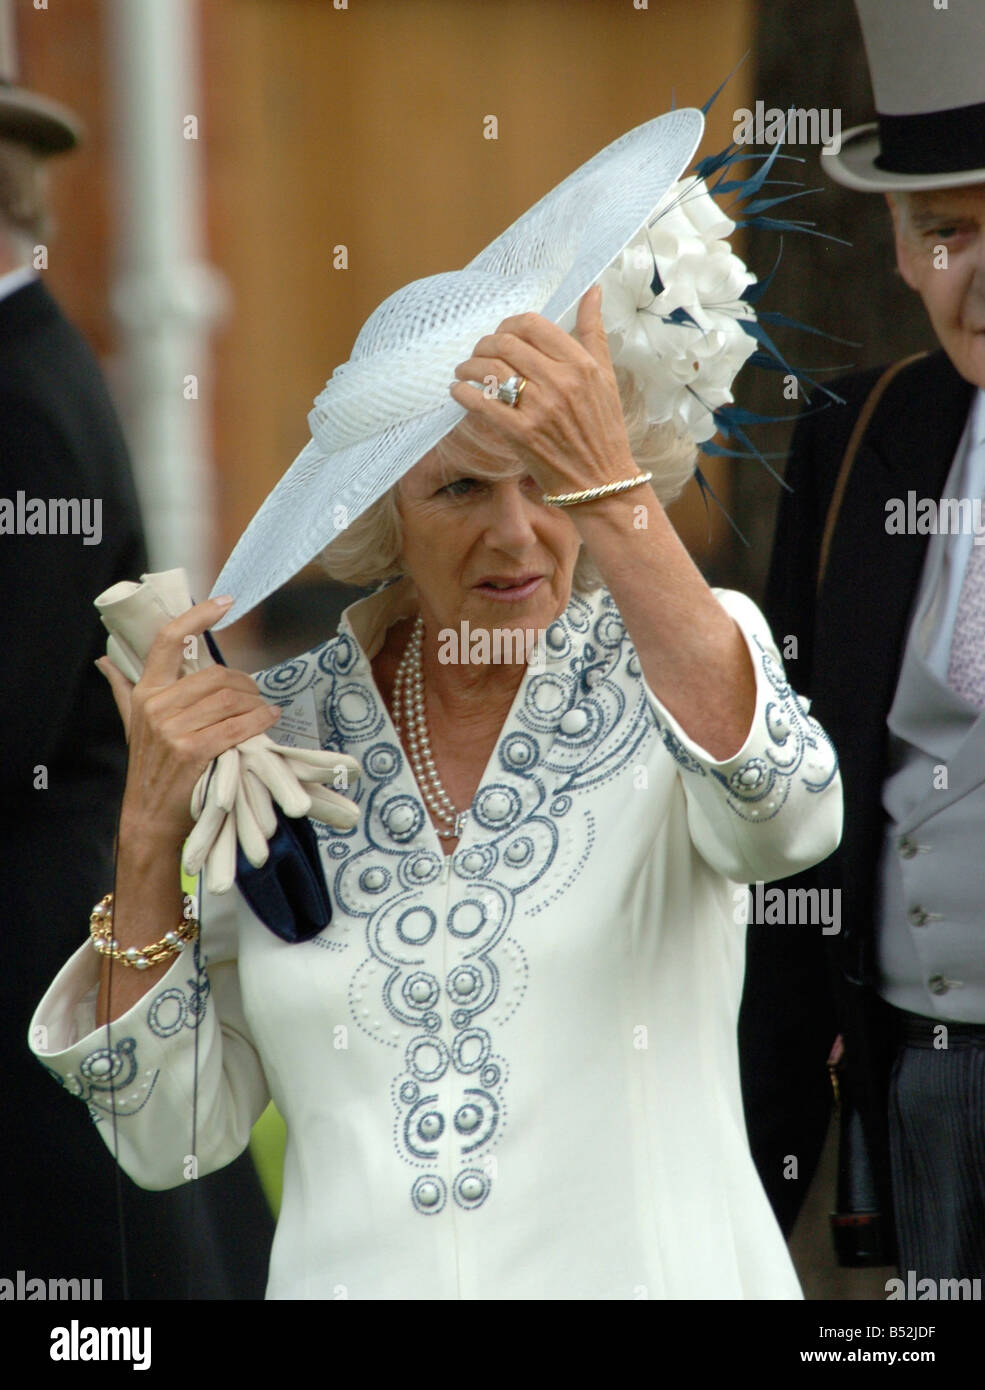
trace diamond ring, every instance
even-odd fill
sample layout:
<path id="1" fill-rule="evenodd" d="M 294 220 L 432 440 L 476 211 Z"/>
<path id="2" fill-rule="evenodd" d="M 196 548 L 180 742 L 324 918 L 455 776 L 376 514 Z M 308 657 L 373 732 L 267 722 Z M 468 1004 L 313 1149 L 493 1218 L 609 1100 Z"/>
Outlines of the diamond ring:
<path id="1" fill-rule="evenodd" d="M 497 399 L 512 407 L 516 407 L 519 401 L 520 396 L 526 384 L 526 377 L 514 374 L 506 381 L 499 385 L 496 394 Z"/>

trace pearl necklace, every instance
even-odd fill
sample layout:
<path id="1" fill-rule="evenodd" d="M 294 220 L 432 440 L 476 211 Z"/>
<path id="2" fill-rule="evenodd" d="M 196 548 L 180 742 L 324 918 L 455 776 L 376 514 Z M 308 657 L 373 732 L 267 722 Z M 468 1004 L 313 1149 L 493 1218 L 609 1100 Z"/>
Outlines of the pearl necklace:
<path id="1" fill-rule="evenodd" d="M 427 727 L 424 696 L 422 654 L 424 630 L 423 618 L 418 616 L 395 676 L 393 699 L 394 724 L 402 741 L 406 730 L 406 744 L 411 765 L 426 803 L 441 824 L 435 828 L 440 838 L 460 838 L 468 811 L 457 811 L 440 781 L 431 750 Z"/>

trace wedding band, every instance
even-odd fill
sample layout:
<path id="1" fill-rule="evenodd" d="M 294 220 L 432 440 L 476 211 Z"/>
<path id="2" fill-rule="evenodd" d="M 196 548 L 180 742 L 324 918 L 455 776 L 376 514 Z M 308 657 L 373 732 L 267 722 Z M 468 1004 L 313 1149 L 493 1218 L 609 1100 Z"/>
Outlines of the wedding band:
<path id="1" fill-rule="evenodd" d="M 526 384 L 526 378 L 515 373 L 506 381 L 499 385 L 496 394 L 497 399 L 512 407 L 516 407 L 522 392 Z"/>

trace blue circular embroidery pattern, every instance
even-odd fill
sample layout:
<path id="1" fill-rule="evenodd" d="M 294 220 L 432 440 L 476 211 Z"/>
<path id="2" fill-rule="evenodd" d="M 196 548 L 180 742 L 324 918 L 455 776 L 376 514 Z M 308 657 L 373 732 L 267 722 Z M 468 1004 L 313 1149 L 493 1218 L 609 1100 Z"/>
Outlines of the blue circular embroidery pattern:
<path id="1" fill-rule="evenodd" d="M 363 871 L 358 878 L 359 886 L 363 891 L 374 895 L 385 891 L 389 886 L 392 880 L 392 876 L 389 870 L 381 866 L 373 866 Z"/>
<path id="2" fill-rule="evenodd" d="M 482 988 L 482 975 L 479 969 L 471 963 L 454 968 L 448 977 L 447 985 L 450 996 L 460 1003 L 472 1003 L 479 998 Z"/>
<path id="3" fill-rule="evenodd" d="M 626 636 L 626 627 L 614 608 L 612 612 L 605 612 L 597 619 L 594 630 L 595 639 L 603 646 L 611 648 L 618 647 Z"/>
<path id="4" fill-rule="evenodd" d="M 485 905 L 474 899 L 467 899 L 456 904 L 449 913 L 447 921 L 448 929 L 452 935 L 463 938 L 473 938 L 481 932 L 486 923 L 487 918 Z"/>
<path id="5" fill-rule="evenodd" d="M 364 770 L 371 776 L 381 781 L 391 778 L 398 772 L 402 760 L 397 749 L 390 745 L 380 744 L 369 749 L 363 757 L 362 762 Z"/>
<path id="6" fill-rule="evenodd" d="M 516 820 L 522 810 L 522 803 L 519 795 L 514 789 L 503 784 L 492 784 L 480 792 L 473 803 L 473 813 L 476 820 L 483 828 L 499 833 L 509 828 Z"/>
<path id="7" fill-rule="evenodd" d="M 457 851 L 455 855 L 455 868 L 459 876 L 466 879 L 484 878 L 494 869 L 498 855 L 495 846 L 490 844 L 472 845 L 465 851 Z"/>
<path id="8" fill-rule="evenodd" d="M 404 978 L 401 991 L 403 998 L 411 1009 L 426 1010 L 431 1009 L 440 996 L 440 986 L 434 976 L 426 972 L 418 971 Z"/>
<path id="9" fill-rule="evenodd" d="M 508 736 L 500 746 L 500 763 L 507 772 L 521 775 L 529 772 L 538 762 L 540 755 L 539 747 L 535 739 L 528 734 L 519 733 Z"/>
<path id="10" fill-rule="evenodd" d="M 445 1072 L 449 1064 L 449 1055 L 447 1047 L 440 1039 L 430 1036 L 417 1037 L 408 1045 L 406 1057 L 407 1068 L 418 1081 L 431 1083 L 439 1079 Z"/>
<path id="11" fill-rule="evenodd" d="M 763 648 L 757 638 L 757 644 L 760 648 L 762 665 L 766 676 L 776 692 L 782 697 L 789 696 L 791 690 L 784 671 L 770 652 Z"/>
<path id="12" fill-rule="evenodd" d="M 462 1139 L 461 1150 L 463 1155 L 473 1153 L 490 1142 L 498 1125 L 499 1117 L 499 1107 L 494 1097 L 488 1092 L 472 1088 L 464 1092 L 469 1099 L 455 1111 L 453 1121 L 456 1130 Z"/>
<path id="13" fill-rule="evenodd" d="M 438 1150 L 435 1145 L 445 1130 L 445 1121 L 443 1115 L 435 1107 L 439 1098 L 433 1094 L 424 1096 L 408 1111 L 404 1119 L 403 1129 L 404 1141 L 415 1159 L 428 1163 L 438 1157 Z"/>
<path id="14" fill-rule="evenodd" d="M 446 1186 L 441 1178 L 436 1175 L 423 1175 L 415 1181 L 411 1190 L 411 1199 L 416 1210 L 425 1214 L 434 1214 L 440 1212 L 445 1205 L 447 1194 Z"/>
<path id="15" fill-rule="evenodd" d="M 434 933 L 437 923 L 436 915 L 429 907 L 417 906 L 407 910 L 401 914 L 396 923 L 396 932 L 401 941 L 409 945 L 418 946 L 426 944 Z"/>
<path id="16" fill-rule="evenodd" d="M 563 622 L 556 620 L 548 628 L 546 634 L 546 644 L 552 657 L 558 660 L 563 660 L 571 651 L 571 639 Z"/>
<path id="17" fill-rule="evenodd" d="M 529 835 L 520 835 L 506 846 L 503 856 L 506 863 L 514 868 L 521 868 L 526 866 L 532 858 L 534 853 L 534 843 Z"/>
<path id="18" fill-rule="evenodd" d="M 426 1142 L 434 1142 L 440 1137 L 444 1130 L 444 1119 L 440 1112 L 433 1110 L 429 1110 L 420 1117 L 417 1122 L 417 1133 Z"/>
<path id="19" fill-rule="evenodd" d="M 82 1060 L 80 1068 L 83 1077 L 95 1090 L 110 1090 L 124 1088 L 132 1083 L 136 1074 L 136 1041 L 132 1038 L 123 1038 L 111 1048 L 96 1049 Z"/>
<path id="20" fill-rule="evenodd" d="M 458 1033 L 452 1045 L 452 1055 L 456 1070 L 466 1074 L 479 1071 L 487 1061 L 491 1051 L 491 1038 L 486 1030 L 478 1028 L 468 1028 Z"/>
<path id="21" fill-rule="evenodd" d="M 768 788 L 766 784 L 773 780 L 764 760 L 760 758 L 751 758 L 729 777 L 729 785 L 735 793 L 746 798 L 753 798 L 757 793 L 764 796 Z"/>
<path id="22" fill-rule="evenodd" d="M 353 682 L 343 685 L 337 685 L 330 699 L 330 719 L 342 737 L 348 739 L 365 739 L 377 733 L 383 723 L 382 715 L 371 692 L 358 683 Z"/>
<path id="23" fill-rule="evenodd" d="M 481 1108 L 477 1105 L 471 1102 L 461 1106 L 455 1114 L 454 1123 L 456 1130 L 461 1134 L 468 1136 L 474 1134 L 475 1130 L 481 1125 L 483 1116 Z"/>
<path id="24" fill-rule="evenodd" d="M 368 924 L 367 941 L 373 957 L 379 962 L 391 966 L 420 968 L 423 962 L 422 950 L 433 937 L 437 926 L 437 918 L 432 909 L 414 901 L 408 894 L 396 900 L 390 899 L 382 903 Z"/>
<path id="25" fill-rule="evenodd" d="M 340 632 L 336 639 L 329 646 L 331 653 L 331 665 L 335 672 L 341 675 L 349 674 L 358 661 L 360 656 L 358 648 L 346 633 Z"/>
<path id="26" fill-rule="evenodd" d="M 263 673 L 262 687 L 275 696 L 296 695 L 299 689 L 303 689 L 310 683 L 308 663 L 301 657 L 280 664 Z"/>
<path id="27" fill-rule="evenodd" d="M 118 1094 L 134 1084 L 138 1070 L 136 1038 L 121 1038 L 112 1048 L 99 1048 L 88 1054 L 80 1063 L 81 1079 L 67 1078 L 66 1087 L 87 1105 L 94 1119 L 98 1110 L 106 1114 L 129 1115 L 137 1113 L 146 1103 L 156 1081 L 157 1073 L 149 1087 L 146 1083 L 136 1095 L 121 1098 Z"/>
<path id="28" fill-rule="evenodd" d="M 583 695 L 578 704 L 565 712 L 560 721 L 557 738 L 562 745 L 578 748 L 593 745 L 598 741 L 604 727 L 605 717 L 599 702 L 588 695 Z"/>
<path id="29" fill-rule="evenodd" d="M 398 873 L 401 884 L 406 887 L 415 888 L 432 882 L 441 871 L 441 866 L 437 855 L 428 850 L 421 850 L 401 857 L 398 867 Z"/>
<path id="30" fill-rule="evenodd" d="M 178 988 L 170 988 L 163 991 L 154 998 L 148 1010 L 147 1017 L 148 1026 L 157 1037 L 166 1038 L 172 1036 L 180 1031 L 185 1022 L 186 1012 L 186 1003 L 183 991 Z"/>
<path id="31" fill-rule="evenodd" d="M 591 624 L 591 607 L 585 599 L 577 596 L 573 596 L 564 615 L 566 621 L 574 632 L 580 635 L 587 633 Z"/>
<path id="32" fill-rule="evenodd" d="M 729 789 L 729 809 L 745 819 L 770 820 L 778 814 L 786 802 L 795 773 L 800 772 L 802 784 L 814 793 L 822 791 L 837 774 L 837 758 L 833 756 L 809 762 L 808 751 L 816 752 L 822 744 L 831 745 L 828 736 L 801 706 L 775 656 L 755 637 L 764 674 L 772 686 L 777 698 L 767 703 L 765 710 L 766 729 L 770 742 L 763 757 L 750 757 L 726 778 L 715 768 L 710 774 Z"/>
<path id="33" fill-rule="evenodd" d="M 553 673 L 549 672 L 531 678 L 524 694 L 523 712 L 527 723 L 539 732 L 554 734 L 559 717 L 569 702 L 570 682 Z"/>
<path id="34" fill-rule="evenodd" d="M 490 1188 L 489 1178 L 480 1170 L 474 1168 L 464 1170 L 457 1175 L 453 1185 L 454 1198 L 458 1205 L 466 1209 L 473 1209 L 481 1205 L 488 1195 Z"/>
<path id="35" fill-rule="evenodd" d="M 424 823 L 424 812 L 420 803 L 414 798 L 406 794 L 398 794 L 387 799 L 380 809 L 380 819 L 390 838 L 397 843 L 406 843 L 418 834 Z"/>

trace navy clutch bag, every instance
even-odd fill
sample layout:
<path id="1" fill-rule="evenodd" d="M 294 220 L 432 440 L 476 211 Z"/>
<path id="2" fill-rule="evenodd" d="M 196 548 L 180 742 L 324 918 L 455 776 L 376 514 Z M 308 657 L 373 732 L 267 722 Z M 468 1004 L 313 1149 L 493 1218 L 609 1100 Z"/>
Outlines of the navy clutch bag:
<path id="1" fill-rule="evenodd" d="M 263 867 L 253 867 L 237 843 L 236 884 L 255 913 L 278 938 L 293 944 L 311 940 L 331 922 L 331 904 L 322 869 L 316 836 L 308 818 L 288 817 L 276 803 L 277 830 L 269 842 L 269 856 Z M 203 634 L 210 653 L 217 664 L 226 665 L 210 632 Z"/>

